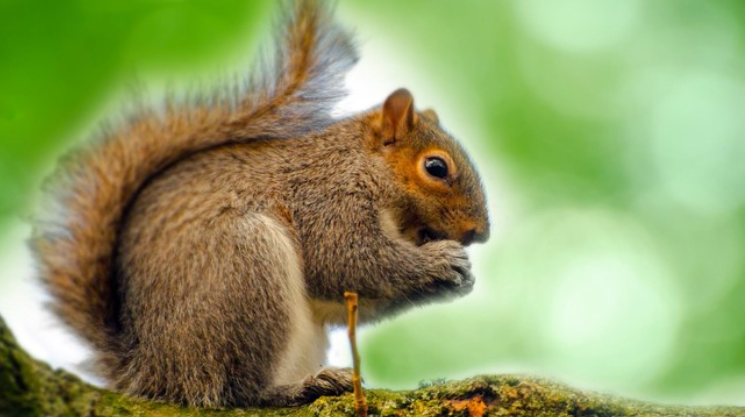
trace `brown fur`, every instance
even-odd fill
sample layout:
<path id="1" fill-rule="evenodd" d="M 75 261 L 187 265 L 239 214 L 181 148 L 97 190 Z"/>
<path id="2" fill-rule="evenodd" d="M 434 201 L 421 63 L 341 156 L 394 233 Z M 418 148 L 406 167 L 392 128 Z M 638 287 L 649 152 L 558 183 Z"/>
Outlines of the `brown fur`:
<path id="1" fill-rule="evenodd" d="M 462 245 L 488 238 L 488 221 L 480 179 L 460 145 L 440 129 L 435 112 L 415 113 L 413 99 L 406 89 L 394 92 L 382 107 L 342 121 L 332 121 L 327 111 L 339 97 L 343 72 L 356 60 L 349 36 L 331 22 L 330 14 L 314 0 L 298 0 L 286 18 L 273 78 L 254 82 L 247 92 L 213 105 L 170 106 L 165 114 L 148 113 L 67 160 L 60 169 L 61 180 L 53 187 L 61 212 L 38 222 L 32 242 L 43 279 L 56 300 L 53 307 L 66 323 L 88 340 L 97 351 L 99 368 L 113 387 L 134 394 L 200 406 L 252 405 L 292 405 L 352 389 L 348 371 L 322 369 L 323 324 L 340 321 L 344 291 L 358 291 L 362 300 L 362 320 L 376 320 L 419 303 L 469 292 L 474 280 Z M 446 179 L 432 178 L 422 166 L 424 159 L 432 155 L 446 159 L 451 168 Z M 421 241 L 425 231 L 437 241 Z M 297 380 L 289 383 L 283 380 L 297 374 Z"/>

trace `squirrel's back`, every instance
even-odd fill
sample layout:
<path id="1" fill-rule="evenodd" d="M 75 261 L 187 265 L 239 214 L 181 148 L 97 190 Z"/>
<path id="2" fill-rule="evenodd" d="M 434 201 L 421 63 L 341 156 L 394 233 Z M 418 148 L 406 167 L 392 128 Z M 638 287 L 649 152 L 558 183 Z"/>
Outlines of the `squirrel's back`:
<path id="1" fill-rule="evenodd" d="M 332 22 L 329 10 L 315 0 L 298 0 L 288 7 L 277 33 L 277 48 L 269 71 L 251 76 L 248 88 L 230 97 L 217 97 L 209 102 L 183 105 L 171 102 L 163 112 L 142 111 L 138 118 L 102 135 L 98 141 L 71 154 L 61 164 L 48 185 L 52 201 L 36 222 L 31 244 L 39 269 L 40 277 L 53 296 L 52 307 L 63 320 L 94 347 L 99 354 L 99 366 L 105 373 L 123 352 L 118 337 L 121 330 L 116 278 L 115 255 L 123 221 L 129 206 L 146 183 L 168 167 L 194 153 L 227 143 L 244 142 L 260 138 L 284 138 L 302 135 L 322 128 L 333 122 L 328 112 L 342 96 L 341 85 L 346 72 L 357 59 L 349 34 Z"/>

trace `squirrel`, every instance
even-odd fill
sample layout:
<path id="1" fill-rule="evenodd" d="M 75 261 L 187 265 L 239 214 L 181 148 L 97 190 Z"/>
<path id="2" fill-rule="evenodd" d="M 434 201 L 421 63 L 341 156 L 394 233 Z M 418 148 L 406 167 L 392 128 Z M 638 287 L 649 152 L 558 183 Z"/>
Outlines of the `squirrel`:
<path id="1" fill-rule="evenodd" d="M 296 0 L 284 8 L 272 70 L 254 77 L 246 88 L 206 100 L 167 105 L 161 110 L 145 110 L 62 160 L 50 183 L 53 204 L 34 226 L 31 244 L 41 280 L 52 296 L 51 307 L 60 318 L 94 348 L 96 369 L 112 389 L 138 396 L 199 407 L 288 406 L 308 403 L 322 395 L 337 395 L 352 390 L 351 370 L 324 367 L 328 326 L 345 324 L 344 291 L 360 294 L 360 322 L 375 322 L 415 306 L 468 294 L 475 283 L 465 245 L 488 240 L 489 224 L 485 195 L 478 172 L 460 144 L 442 129 L 434 110 L 416 111 L 411 93 L 404 88 L 393 92 L 378 106 L 354 116 L 335 119 L 330 110 L 343 96 L 343 77 L 358 59 L 351 34 L 334 22 L 331 8 L 316 0 Z"/>

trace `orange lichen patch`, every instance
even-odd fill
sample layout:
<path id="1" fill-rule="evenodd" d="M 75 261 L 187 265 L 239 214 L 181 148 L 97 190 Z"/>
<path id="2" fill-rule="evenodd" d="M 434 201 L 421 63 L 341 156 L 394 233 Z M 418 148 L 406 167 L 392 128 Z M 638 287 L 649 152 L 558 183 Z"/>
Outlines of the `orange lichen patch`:
<path id="1" fill-rule="evenodd" d="M 480 417 L 484 416 L 488 408 L 486 404 L 483 400 L 481 396 L 474 396 L 476 397 L 466 400 L 457 400 L 451 401 L 452 406 L 456 411 L 460 411 L 467 410 L 469 417 Z"/>

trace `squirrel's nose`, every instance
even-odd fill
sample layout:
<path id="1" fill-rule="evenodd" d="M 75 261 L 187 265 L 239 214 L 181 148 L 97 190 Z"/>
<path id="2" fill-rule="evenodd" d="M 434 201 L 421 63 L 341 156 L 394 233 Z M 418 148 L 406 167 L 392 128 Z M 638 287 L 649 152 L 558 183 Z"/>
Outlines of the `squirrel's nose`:
<path id="1" fill-rule="evenodd" d="M 474 242 L 483 243 L 487 241 L 489 237 L 489 232 L 488 228 L 487 228 L 479 232 L 475 227 L 466 231 L 463 235 L 460 240 L 464 246 L 468 246 Z"/>

